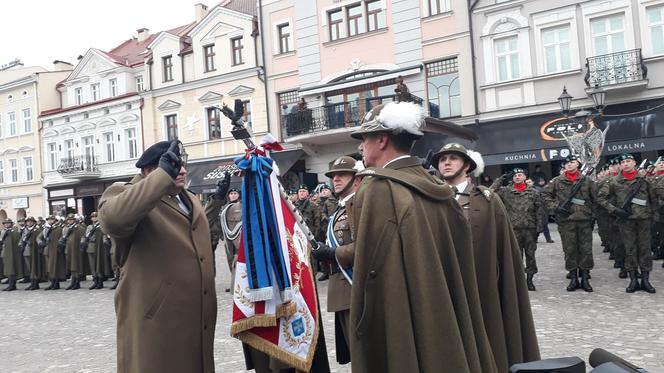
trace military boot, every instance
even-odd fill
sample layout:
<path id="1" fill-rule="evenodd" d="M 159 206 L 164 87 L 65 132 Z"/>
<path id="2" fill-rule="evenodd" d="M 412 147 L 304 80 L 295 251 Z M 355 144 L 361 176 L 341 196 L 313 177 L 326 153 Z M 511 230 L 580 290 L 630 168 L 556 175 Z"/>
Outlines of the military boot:
<path id="1" fill-rule="evenodd" d="M 527 287 L 529 291 L 536 291 L 536 288 L 533 282 L 533 280 L 534 274 L 530 273 L 528 274 L 527 275 Z"/>
<path id="2" fill-rule="evenodd" d="M 649 272 L 647 271 L 642 271 L 641 284 L 641 289 L 651 294 L 655 293 L 656 289 L 653 287 L 649 281 Z"/>
<path id="3" fill-rule="evenodd" d="M 80 277 L 77 277 L 75 280 L 74 287 L 71 289 L 74 290 L 80 289 Z"/>
<path id="4" fill-rule="evenodd" d="M 93 284 L 87 289 L 92 290 L 97 289 L 99 278 L 95 276 L 93 278 Z"/>
<path id="5" fill-rule="evenodd" d="M 117 287 L 119 283 L 119 279 L 115 281 L 113 285 L 108 289 L 112 290 L 115 290 Z"/>
<path id="6" fill-rule="evenodd" d="M 603 243 L 602 242 L 603 249 L 603 253 L 609 253 L 610 251 L 610 250 L 609 246 Z"/>
<path id="7" fill-rule="evenodd" d="M 77 278 L 76 276 L 71 276 L 71 278 L 69 286 L 66 287 L 65 290 L 70 290 L 74 289 L 74 288 Z"/>
<path id="8" fill-rule="evenodd" d="M 29 291 L 39 289 L 38 281 L 37 279 L 33 279 L 31 282 L 31 285 L 25 289 L 23 290 Z"/>
<path id="9" fill-rule="evenodd" d="M 98 278 L 96 289 L 103 289 L 104 287 L 103 282 L 104 284 L 104 278 L 102 277 L 103 278 Z"/>
<path id="10" fill-rule="evenodd" d="M 616 260 L 613 267 L 616 268 L 620 268 L 624 267 L 624 261 L 620 260 Z"/>
<path id="11" fill-rule="evenodd" d="M 43 289 L 46 290 L 53 290 L 55 285 L 55 280 L 51 280 L 49 286 Z"/>
<path id="12" fill-rule="evenodd" d="M 15 276 L 10 276 L 8 282 L 8 286 L 1 291 L 12 291 L 17 290 L 16 286 L 17 280 Z"/>
<path id="13" fill-rule="evenodd" d="M 61 288 L 60 285 L 60 281 L 58 280 L 54 280 L 54 286 L 52 290 L 59 290 Z"/>
<path id="14" fill-rule="evenodd" d="M 589 270 L 580 270 L 581 274 L 581 279 L 580 288 L 587 292 L 593 292 L 593 289 L 589 282 L 590 276 Z"/>
<path id="15" fill-rule="evenodd" d="M 634 293 L 639 287 L 639 285 L 636 274 L 636 271 L 629 271 L 630 282 L 626 290 L 627 293 Z"/>
<path id="16" fill-rule="evenodd" d="M 575 270 L 571 271 L 570 270 L 566 276 L 566 279 L 572 279 L 572 278 L 577 276 L 577 271 Z"/>
<path id="17" fill-rule="evenodd" d="M 620 270 L 618 277 L 621 278 L 627 278 L 627 272 L 625 268 L 623 266 Z"/>
<path id="18" fill-rule="evenodd" d="M 577 270 L 573 270 L 568 272 L 568 277 L 570 280 L 570 282 L 566 289 L 569 292 L 577 290 L 579 288 L 579 284 L 577 274 Z"/>

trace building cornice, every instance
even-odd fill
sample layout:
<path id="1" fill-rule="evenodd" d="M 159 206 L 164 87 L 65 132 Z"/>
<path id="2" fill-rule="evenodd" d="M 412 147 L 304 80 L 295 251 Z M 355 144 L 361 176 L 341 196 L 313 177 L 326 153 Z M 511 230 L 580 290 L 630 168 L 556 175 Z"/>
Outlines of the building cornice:
<path id="1" fill-rule="evenodd" d="M 37 81 L 39 77 L 35 74 L 30 74 L 30 75 L 4 84 L 0 85 L 0 92 L 31 84 Z"/>
<path id="2" fill-rule="evenodd" d="M 107 99 L 72 107 L 52 110 L 46 112 L 42 112 L 39 117 L 39 120 L 48 120 L 60 117 L 65 113 L 65 115 L 74 115 L 103 108 L 124 104 L 128 102 L 140 100 L 141 96 L 137 93 L 133 92 L 127 94 Z"/>
<path id="3" fill-rule="evenodd" d="M 254 76 L 258 79 L 258 74 L 260 70 L 259 66 L 242 70 L 196 80 L 175 85 L 142 92 L 140 97 L 158 97 L 169 94 L 181 92 L 204 87 L 211 85 L 229 82 Z"/>

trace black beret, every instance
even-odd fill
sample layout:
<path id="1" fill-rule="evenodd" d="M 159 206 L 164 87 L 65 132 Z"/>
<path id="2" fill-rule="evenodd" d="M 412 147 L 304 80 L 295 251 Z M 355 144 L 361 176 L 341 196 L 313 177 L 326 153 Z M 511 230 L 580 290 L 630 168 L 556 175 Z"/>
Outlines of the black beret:
<path id="1" fill-rule="evenodd" d="M 154 166 L 158 165 L 160 157 L 167 151 L 171 143 L 170 141 L 161 141 L 154 144 L 145 150 L 135 165 L 138 168 L 142 168 L 148 166 Z"/>

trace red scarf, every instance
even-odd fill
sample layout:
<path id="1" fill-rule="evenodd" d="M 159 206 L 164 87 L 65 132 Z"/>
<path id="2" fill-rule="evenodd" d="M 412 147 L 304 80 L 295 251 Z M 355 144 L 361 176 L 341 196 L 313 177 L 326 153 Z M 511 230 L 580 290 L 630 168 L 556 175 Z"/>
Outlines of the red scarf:
<path id="1" fill-rule="evenodd" d="M 566 177 L 568 181 L 573 182 L 575 182 L 578 178 L 580 174 L 578 170 L 571 172 L 566 171 L 565 174 Z"/>
<path id="2" fill-rule="evenodd" d="M 517 192 L 522 192 L 526 190 L 527 186 L 525 182 L 521 183 L 515 183 L 514 186 L 515 190 L 519 191 Z"/>
<path id="3" fill-rule="evenodd" d="M 638 172 L 635 168 L 633 171 L 629 172 L 622 171 L 622 175 L 626 180 L 631 181 L 637 176 Z"/>
<path id="4" fill-rule="evenodd" d="M 664 175 L 664 170 L 660 171 L 657 171 L 657 175 Z"/>
<path id="5" fill-rule="evenodd" d="M 613 176 L 617 176 L 618 174 L 618 172 L 612 172 L 611 175 Z"/>

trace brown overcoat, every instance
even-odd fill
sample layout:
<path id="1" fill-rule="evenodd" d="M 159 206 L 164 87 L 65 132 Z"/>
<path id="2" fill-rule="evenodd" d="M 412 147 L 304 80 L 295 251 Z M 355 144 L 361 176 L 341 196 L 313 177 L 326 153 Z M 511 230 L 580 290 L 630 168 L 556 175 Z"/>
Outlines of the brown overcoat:
<path id="1" fill-rule="evenodd" d="M 23 269 L 23 257 L 19 247 L 19 243 L 21 235 L 20 230 L 14 227 L 8 230 L 3 230 L 0 235 L 3 239 L 4 246 L 3 244 L 2 256 L 4 269 L 3 270 L 4 275 L 8 277 L 13 275 L 17 278 L 21 278 L 24 276 Z"/>
<path id="2" fill-rule="evenodd" d="M 511 227 L 510 220 L 500 199 L 497 194 L 482 186 L 475 186 L 469 183 L 458 200 L 471 224 L 472 237 L 478 286 L 485 325 L 496 363 L 500 372 L 508 372 L 511 365 L 540 359 L 539 351 L 529 298 L 524 276 L 524 270 L 519 247 Z"/>
<path id="3" fill-rule="evenodd" d="M 58 242 L 62 236 L 63 232 L 63 227 L 61 223 L 59 223 L 50 228 L 47 238 L 48 242 L 43 254 L 46 256 L 48 278 L 51 280 L 56 280 L 61 281 L 66 279 L 66 266 L 64 253 L 58 250 Z"/>
<path id="4" fill-rule="evenodd" d="M 192 193 L 184 191 L 179 194 L 192 213 L 186 214 L 168 193 L 175 189 L 175 183 L 165 171 L 158 168 L 145 177 L 138 175 L 128 184 L 115 183 L 106 190 L 100 200 L 99 216 L 103 231 L 110 235 L 116 248 L 121 277 L 115 296 L 115 304 L 117 319 L 117 368 L 118 373 L 183 372 L 214 372 L 213 347 L 217 308 L 209 227 L 202 205 Z"/>
<path id="5" fill-rule="evenodd" d="M 459 206 L 450 187 L 426 173 L 418 159 L 409 157 L 389 163 L 388 169 L 368 169 L 357 174 L 365 176 L 352 205 L 353 229 L 356 233 L 351 304 L 350 343 L 353 373 L 376 372 L 474 372 L 490 373 L 497 371 L 484 325 L 478 294 L 470 236 L 470 227 Z M 387 172 L 391 178 L 376 175 Z"/>
<path id="6" fill-rule="evenodd" d="M 88 263 L 83 258 L 84 254 L 80 249 L 80 243 L 81 239 L 85 234 L 86 229 L 84 225 L 76 223 L 67 227 L 74 230 L 72 232 L 68 237 L 65 251 L 67 260 L 67 268 L 69 271 L 78 273 L 79 275 L 88 273 L 85 270 L 87 266 L 83 263 Z"/>

